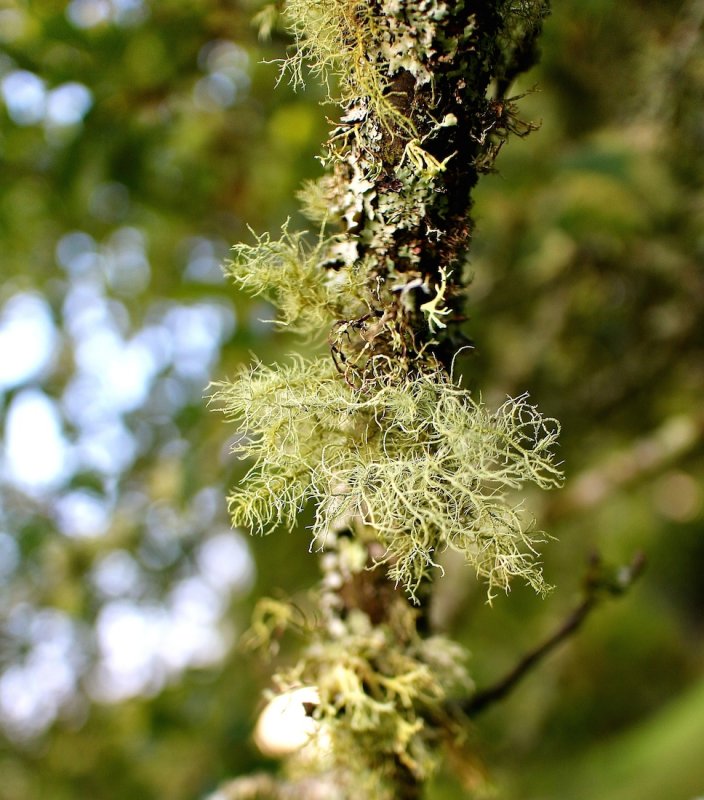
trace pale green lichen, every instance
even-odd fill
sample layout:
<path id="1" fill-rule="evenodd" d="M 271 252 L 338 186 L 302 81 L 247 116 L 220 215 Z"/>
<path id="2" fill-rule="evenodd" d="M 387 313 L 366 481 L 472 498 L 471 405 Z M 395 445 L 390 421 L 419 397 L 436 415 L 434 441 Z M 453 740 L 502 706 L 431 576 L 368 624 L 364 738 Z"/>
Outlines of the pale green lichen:
<path id="1" fill-rule="evenodd" d="M 436 637 L 423 641 L 417 638 L 403 649 L 386 625 L 372 627 L 364 613 L 356 612 L 351 615 L 346 634 L 337 639 L 321 638 L 305 651 L 299 664 L 286 675 L 288 681 L 310 683 L 317 687 L 321 702 L 314 715 L 329 734 L 333 750 L 339 760 L 375 774 L 375 783 L 383 783 L 385 769 L 389 767 L 390 757 L 395 758 L 419 781 L 427 779 L 436 768 L 438 755 L 437 734 L 427 722 L 427 716 L 441 708 L 453 691 L 466 693 L 471 684 L 464 669 L 465 654 L 459 646 L 441 637 Z"/>
<path id="2" fill-rule="evenodd" d="M 389 91 L 389 79 L 403 70 L 410 73 L 420 85 L 429 83 L 432 78 L 426 62 L 433 56 L 438 23 L 447 15 L 446 3 L 435 0 L 422 0 L 406 9 L 407 13 L 401 16 L 397 0 L 385 0 L 380 9 L 362 0 L 288 0 L 285 7 L 286 18 L 295 39 L 293 54 L 284 62 L 284 70 L 289 72 L 294 85 L 303 85 L 303 65 L 307 64 L 313 76 L 327 86 L 332 100 L 332 83 L 336 83 L 334 101 L 345 105 L 350 102 L 366 104 L 390 131 L 392 125 L 397 131 L 412 134 L 416 128 L 410 118 L 399 110 Z"/>
<path id="3" fill-rule="evenodd" d="M 337 210 L 337 183 L 333 176 L 325 175 L 315 180 L 306 180 L 297 194 L 297 198 L 301 204 L 301 211 L 308 219 L 321 225 L 326 223 Z"/>
<path id="4" fill-rule="evenodd" d="M 417 634 L 415 615 L 405 603 L 397 603 L 389 610 L 390 620 L 374 626 L 365 613 L 357 609 L 351 611 L 344 620 L 337 618 L 335 633 L 331 635 L 327 628 L 313 625 L 302 631 L 305 644 L 295 664 L 277 673 L 273 680 L 278 693 L 304 686 L 315 688 L 318 701 L 310 712 L 319 725 L 318 746 L 304 755 L 307 765 L 317 757 L 321 768 L 327 763 L 342 764 L 358 780 L 365 780 L 376 797 L 387 797 L 384 786 L 394 787 L 393 774 L 398 763 L 419 781 L 427 779 L 436 768 L 438 759 L 438 724 L 444 725 L 448 740 L 458 735 L 456 721 L 444 708 L 453 696 L 464 696 L 472 687 L 466 668 L 467 653 L 460 646 L 441 636 L 422 638 Z M 271 646 L 272 642 L 263 640 L 262 644 Z M 288 618 L 296 617 L 292 610 Z M 284 632 L 279 627 L 277 637 Z"/>
<path id="5" fill-rule="evenodd" d="M 268 234 L 256 235 L 255 245 L 237 244 L 232 248 L 233 258 L 225 263 L 224 272 L 242 289 L 254 296 L 261 296 L 277 307 L 279 324 L 301 333 L 318 333 L 328 327 L 335 318 L 343 314 L 343 310 L 359 305 L 359 289 L 352 284 L 347 273 L 333 272 L 327 275 L 323 267 L 325 260 L 341 258 L 345 251 L 345 242 L 341 242 L 338 237 L 326 237 L 323 229 L 314 244 L 309 244 L 306 232 L 289 233 L 286 224 L 279 239 L 272 239 Z M 355 258 L 347 255 L 348 261 Z"/>
<path id="6" fill-rule="evenodd" d="M 284 71 L 289 71 L 293 85 L 303 86 L 303 68 L 305 63 L 314 77 L 326 86 L 331 100 L 333 82 L 336 89 L 336 102 L 364 99 L 381 119 L 390 120 L 409 130 L 413 129 L 412 123 L 397 110 L 385 94 L 387 80 L 378 61 L 370 56 L 370 51 L 378 37 L 378 18 L 373 11 L 373 6 L 362 0 L 288 0 L 285 7 L 286 17 L 295 39 L 293 54 L 284 63 Z"/>
<path id="7" fill-rule="evenodd" d="M 252 18 L 252 24 L 257 30 L 259 39 L 263 41 L 269 40 L 279 18 L 280 13 L 276 3 L 268 3 L 261 8 Z"/>
<path id="8" fill-rule="evenodd" d="M 439 173 L 444 172 L 448 162 L 454 155 L 449 156 L 441 162 L 425 150 L 423 148 L 419 139 L 413 138 L 406 144 L 403 156 L 401 160 L 401 166 L 406 160 L 413 165 L 418 175 L 430 180 L 436 177 Z"/>
<path id="9" fill-rule="evenodd" d="M 447 317 L 451 312 L 445 305 L 446 299 L 448 277 L 452 274 L 443 268 L 440 268 L 440 284 L 436 289 L 436 293 L 434 297 L 425 303 L 420 305 L 419 310 L 426 316 L 430 331 L 434 333 L 440 328 L 446 328 L 446 324 L 443 320 L 443 317 Z"/>
<path id="10" fill-rule="evenodd" d="M 245 480 L 228 499 L 233 522 L 264 534 L 280 526 L 294 528 L 301 510 L 308 501 L 316 502 L 316 515 L 312 530 L 314 547 L 323 548 L 329 528 L 341 517 L 357 518 L 370 527 L 386 550 L 380 561 L 388 565 L 389 576 L 412 595 L 444 549 L 458 550 L 488 584 L 489 597 L 495 589 L 508 590 L 512 577 L 519 576 L 540 592 L 546 589 L 534 548 L 544 535 L 531 530 L 519 503 L 512 502 L 508 494 L 528 481 L 545 488 L 558 484 L 562 478 L 553 453 L 560 426 L 553 420 L 543 418 L 524 396 L 508 400 L 493 413 L 442 372 L 419 375 L 382 384 L 368 394 L 350 390 L 325 359 L 306 362 L 297 358 L 290 365 L 272 368 L 259 364 L 230 384 L 220 385 L 214 397 L 225 413 L 240 421 L 244 435 L 234 448 L 238 455 L 255 461 Z"/>

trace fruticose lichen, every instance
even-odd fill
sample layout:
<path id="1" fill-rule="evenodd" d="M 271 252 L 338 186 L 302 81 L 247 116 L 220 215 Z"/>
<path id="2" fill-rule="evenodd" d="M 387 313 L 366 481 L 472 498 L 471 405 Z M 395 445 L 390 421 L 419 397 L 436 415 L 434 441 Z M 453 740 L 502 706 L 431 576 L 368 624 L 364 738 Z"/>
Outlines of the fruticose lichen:
<path id="1" fill-rule="evenodd" d="M 286 224 L 279 239 L 272 239 L 267 233 L 256 237 L 255 245 L 237 244 L 232 248 L 233 258 L 225 263 L 225 273 L 241 288 L 254 296 L 262 296 L 278 308 L 278 322 L 291 330 L 306 334 L 319 333 L 321 328 L 330 325 L 330 320 L 342 314 L 346 308 L 362 308 L 362 301 L 347 273 L 335 274 L 324 270 L 322 263 L 326 257 L 332 257 L 341 244 L 337 238 L 320 233 L 315 244 L 309 246 L 305 232 L 290 233 Z"/>
<path id="2" fill-rule="evenodd" d="M 348 787 L 342 796 L 356 798 L 370 795 L 385 800 L 396 800 L 399 768 L 420 782 L 428 778 L 436 766 L 440 740 L 462 740 L 462 714 L 451 706 L 452 700 L 465 695 L 472 687 L 466 668 L 467 655 L 462 648 L 443 636 L 420 637 L 417 628 L 417 611 L 396 596 L 385 598 L 384 622 L 372 621 L 368 613 L 354 607 L 341 614 L 340 582 L 351 582 L 364 570 L 366 550 L 358 540 L 331 534 L 330 548 L 324 557 L 322 591 L 313 600 L 325 615 L 316 622 L 306 619 L 292 604 L 265 598 L 257 604 L 247 643 L 254 647 L 268 647 L 291 628 L 305 641 L 296 664 L 275 674 L 273 698 L 295 693 L 303 686 L 310 701 L 308 712 L 317 725 L 312 727 L 309 743 L 298 759 L 303 772 L 335 770 L 335 785 Z"/>
<path id="3" fill-rule="evenodd" d="M 507 590 L 512 576 L 520 576 L 540 592 L 546 588 L 535 558 L 534 544 L 544 537 L 529 529 L 519 504 L 508 497 L 527 480 L 547 489 L 561 480 L 552 451 L 560 428 L 554 420 L 544 419 L 525 396 L 508 400 L 493 413 L 443 373 L 421 374 L 401 382 L 391 381 L 368 395 L 350 390 L 326 358 L 307 362 L 294 358 L 289 365 L 269 367 L 259 364 L 233 382 L 220 386 L 215 396 L 226 414 L 239 420 L 245 434 L 234 447 L 236 454 L 255 462 L 249 473 L 228 501 L 233 523 L 264 534 L 278 527 L 293 527 L 308 500 L 316 504 L 312 546 L 324 550 L 327 533 L 340 518 L 355 519 L 386 547 L 379 560 L 388 565 L 390 577 L 413 595 L 421 579 L 447 547 L 458 551 L 488 583 L 490 593 L 496 588 Z"/>

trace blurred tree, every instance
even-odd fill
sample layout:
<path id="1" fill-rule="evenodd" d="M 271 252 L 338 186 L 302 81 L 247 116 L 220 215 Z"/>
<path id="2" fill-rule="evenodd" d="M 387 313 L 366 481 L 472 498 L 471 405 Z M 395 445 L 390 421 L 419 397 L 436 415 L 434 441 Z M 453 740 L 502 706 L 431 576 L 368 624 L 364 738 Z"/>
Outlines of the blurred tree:
<path id="1" fill-rule="evenodd" d="M 256 44 L 249 21 L 255 9 L 244 3 L 83 0 L 31 3 L 0 3 L 0 275 L 0 410 L 3 438 L 0 522 L 0 718 L 4 732 L 0 753 L 3 798 L 190 798 L 204 795 L 225 778 L 266 765 L 250 743 L 254 695 L 268 680 L 231 646 L 249 619 L 251 598 L 283 586 L 291 594 L 311 583 L 316 566 L 300 555 L 302 536 L 247 540 L 229 529 L 221 497 L 242 472 L 222 451 L 222 425 L 203 408 L 202 389 L 211 377 L 227 375 L 254 349 L 265 362 L 292 346 L 258 321 L 272 314 L 221 284 L 219 264 L 231 243 L 248 239 L 243 219 L 258 230 L 279 230 L 302 180 L 320 173 L 313 157 L 327 127 L 314 90 L 296 96 L 284 85 L 269 91 L 277 68 L 257 62 L 282 57 L 287 41 L 275 31 L 271 44 Z M 702 609 L 702 249 L 702 2 L 562 0 L 546 24 L 542 63 L 511 91 L 541 90 L 523 99 L 524 114 L 544 121 L 541 132 L 501 152 L 498 177 L 484 179 L 476 197 L 469 329 L 477 347 L 468 378 L 490 403 L 525 387 L 547 412 L 561 418 L 568 484 L 562 494 L 529 501 L 560 542 L 544 552 L 546 576 L 559 588 L 545 603 L 518 589 L 486 611 L 467 576 L 450 565 L 436 614 L 473 653 L 472 672 L 479 686 L 505 670 L 569 608 L 587 553 L 596 546 L 612 561 L 628 559 L 636 546 L 648 551 L 650 571 L 626 602 L 607 608 L 504 703 L 477 720 L 476 738 L 502 798 L 694 798 L 704 787 L 701 759 Z M 437 778 L 432 797 L 463 796 L 450 775 Z"/>

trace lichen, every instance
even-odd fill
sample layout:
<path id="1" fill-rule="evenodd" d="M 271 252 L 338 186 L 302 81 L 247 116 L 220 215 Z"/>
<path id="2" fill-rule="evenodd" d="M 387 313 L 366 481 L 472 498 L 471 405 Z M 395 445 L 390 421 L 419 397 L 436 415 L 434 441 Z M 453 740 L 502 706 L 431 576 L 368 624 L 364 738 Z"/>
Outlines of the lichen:
<path id="1" fill-rule="evenodd" d="M 485 583 L 489 600 L 519 577 L 541 594 L 547 590 L 536 550 L 546 538 L 523 507 L 521 490 L 527 483 L 550 489 L 563 479 L 555 452 L 560 427 L 520 394 L 492 411 L 454 378 L 454 356 L 462 343 L 463 281 L 471 237 L 471 192 L 480 175 L 490 170 L 509 135 L 524 136 L 536 126 L 519 120 L 516 99 L 505 96 L 513 77 L 535 63 L 535 44 L 547 6 L 545 0 L 503 0 L 470 4 L 440 0 L 285 0 L 282 14 L 295 42 L 281 72 L 299 86 L 308 72 L 325 85 L 339 112 L 321 156 L 326 175 L 305 184 L 299 195 L 304 214 L 318 226 L 317 239 L 284 228 L 280 240 L 259 235 L 254 246 L 237 245 L 227 271 L 239 287 L 276 305 L 280 324 L 310 336 L 325 331 L 331 356 L 267 366 L 260 363 L 213 387 L 212 402 L 240 428 L 233 451 L 249 463 L 249 471 L 227 500 L 233 523 L 261 534 L 299 527 L 302 509 L 312 505 L 310 550 L 322 551 L 323 579 L 313 599 L 316 613 L 313 623 L 281 601 L 265 601 L 256 609 L 248 643 L 274 649 L 284 629 L 294 627 L 305 642 L 297 663 L 281 669 L 274 682 L 282 692 L 302 685 L 314 687 L 319 701 L 311 711 L 332 748 L 313 763 L 302 758 L 291 797 L 308 796 L 308 774 L 323 775 L 345 800 L 371 796 L 384 800 L 418 796 L 417 787 L 432 773 L 441 745 L 457 731 L 448 700 L 455 689 L 466 693 L 468 682 L 460 649 L 446 639 L 420 635 L 427 596 L 445 550 L 457 550 Z M 259 18 L 266 31 L 274 22 L 271 8 Z"/>
<path id="2" fill-rule="evenodd" d="M 399 110 L 389 89 L 391 78 L 403 71 L 408 72 L 421 85 L 432 83 L 432 73 L 428 65 L 435 53 L 434 45 L 439 31 L 438 26 L 447 14 L 447 4 L 438 0 L 421 0 L 416 4 L 408 4 L 401 15 L 399 0 L 384 0 L 380 8 L 362 0 L 288 0 L 284 11 L 296 43 L 291 56 L 284 62 L 283 71 L 288 72 L 294 85 L 304 85 L 303 68 L 306 63 L 313 76 L 327 86 L 330 99 L 343 104 L 364 102 L 390 132 L 413 134 L 416 128 L 410 117 Z"/>
<path id="3" fill-rule="evenodd" d="M 508 400 L 493 413 L 445 374 L 420 374 L 399 383 L 392 379 L 368 395 L 348 388 L 325 358 L 308 362 L 294 358 L 288 365 L 269 367 L 259 364 L 233 382 L 220 385 L 213 397 L 226 414 L 241 423 L 243 435 L 233 449 L 239 456 L 255 462 L 243 482 L 228 499 L 233 522 L 264 534 L 278 527 L 294 528 L 302 508 L 311 500 L 317 507 L 312 532 L 314 548 L 322 549 L 333 521 L 344 515 L 353 516 L 372 529 L 386 550 L 379 560 L 387 565 L 390 577 L 414 597 L 421 579 L 436 565 L 438 554 L 449 548 L 459 551 L 487 583 L 490 597 L 496 589 L 508 590 L 511 578 L 518 575 L 540 592 L 546 590 L 534 548 L 545 537 L 532 529 L 519 503 L 511 500 L 511 492 L 529 481 L 545 488 L 558 484 L 561 477 L 553 452 L 560 426 L 553 420 L 543 418 L 524 396 Z"/>
<path id="4" fill-rule="evenodd" d="M 255 245 L 239 243 L 232 248 L 233 258 L 225 263 L 225 273 L 241 288 L 254 296 L 262 296 L 279 309 L 278 322 L 294 331 L 307 334 L 316 333 L 329 326 L 334 319 L 360 303 L 359 292 L 350 281 L 347 273 L 326 274 L 323 267 L 325 261 L 336 261 L 344 252 L 345 242 L 333 236 L 326 236 L 322 227 L 315 243 L 311 245 L 306 232 L 290 233 L 286 224 L 279 239 L 272 239 L 267 233 L 255 237 Z M 353 253 L 347 260 L 355 260 Z"/>
<path id="5" fill-rule="evenodd" d="M 405 604 L 392 602 L 387 623 L 373 625 L 366 612 L 354 609 L 342 619 L 339 615 L 327 618 L 335 626 L 310 624 L 296 632 L 303 638 L 303 647 L 294 663 L 279 670 L 272 680 L 277 689 L 269 694 L 272 698 L 305 686 L 316 699 L 308 712 L 319 725 L 312 746 L 302 753 L 301 760 L 309 770 L 312 762 L 321 771 L 333 764 L 340 765 L 359 782 L 364 780 L 375 797 L 395 798 L 391 789 L 386 794 L 385 785 L 393 786 L 393 773 L 399 764 L 419 781 L 427 779 L 437 767 L 439 738 L 453 739 L 459 732 L 457 716 L 442 708 L 454 697 L 464 696 L 473 687 L 466 668 L 467 654 L 459 645 L 441 636 L 422 638 L 416 630 L 416 614 Z M 272 601 L 278 609 L 276 634 L 277 640 L 285 633 L 286 623 L 297 616 L 292 604 L 287 614 L 282 602 L 265 600 L 259 604 L 267 609 L 255 612 L 257 633 L 248 639 L 269 648 L 275 638 L 269 628 L 262 635 L 261 618 L 269 612 Z M 444 727 L 444 733 L 439 735 L 438 726 Z"/>
<path id="6" fill-rule="evenodd" d="M 320 637 L 305 650 L 298 664 L 279 679 L 286 685 L 314 684 L 319 691 L 320 704 L 313 714 L 329 735 L 332 748 L 340 760 L 358 768 L 357 773 L 374 772 L 382 781 L 390 760 L 397 759 L 417 780 L 426 780 L 437 765 L 437 734 L 425 719 L 454 693 L 466 693 L 471 685 L 464 667 L 466 655 L 459 646 L 439 636 L 423 641 L 416 635 L 404 649 L 398 648 L 398 638 L 385 626 L 372 626 L 364 613 L 354 612 L 348 621 L 346 633 L 334 639 Z"/>

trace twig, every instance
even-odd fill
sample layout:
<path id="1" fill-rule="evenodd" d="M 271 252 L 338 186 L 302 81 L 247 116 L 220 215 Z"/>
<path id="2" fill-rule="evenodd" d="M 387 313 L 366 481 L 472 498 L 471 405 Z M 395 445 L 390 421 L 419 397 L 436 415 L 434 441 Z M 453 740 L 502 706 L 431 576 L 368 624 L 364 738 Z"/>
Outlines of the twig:
<path id="1" fill-rule="evenodd" d="M 510 672 L 494 685 L 479 691 L 463 704 L 463 711 L 470 716 L 475 716 L 488 707 L 506 697 L 532 668 L 570 636 L 580 629 L 589 615 L 604 598 L 610 596 L 619 596 L 627 592 L 642 572 L 646 564 L 644 554 L 638 551 L 629 565 L 620 568 L 615 575 L 606 575 L 600 557 L 595 554 L 592 558 L 590 566 L 584 582 L 584 597 L 580 603 L 566 618 L 555 632 L 522 658 Z"/>

